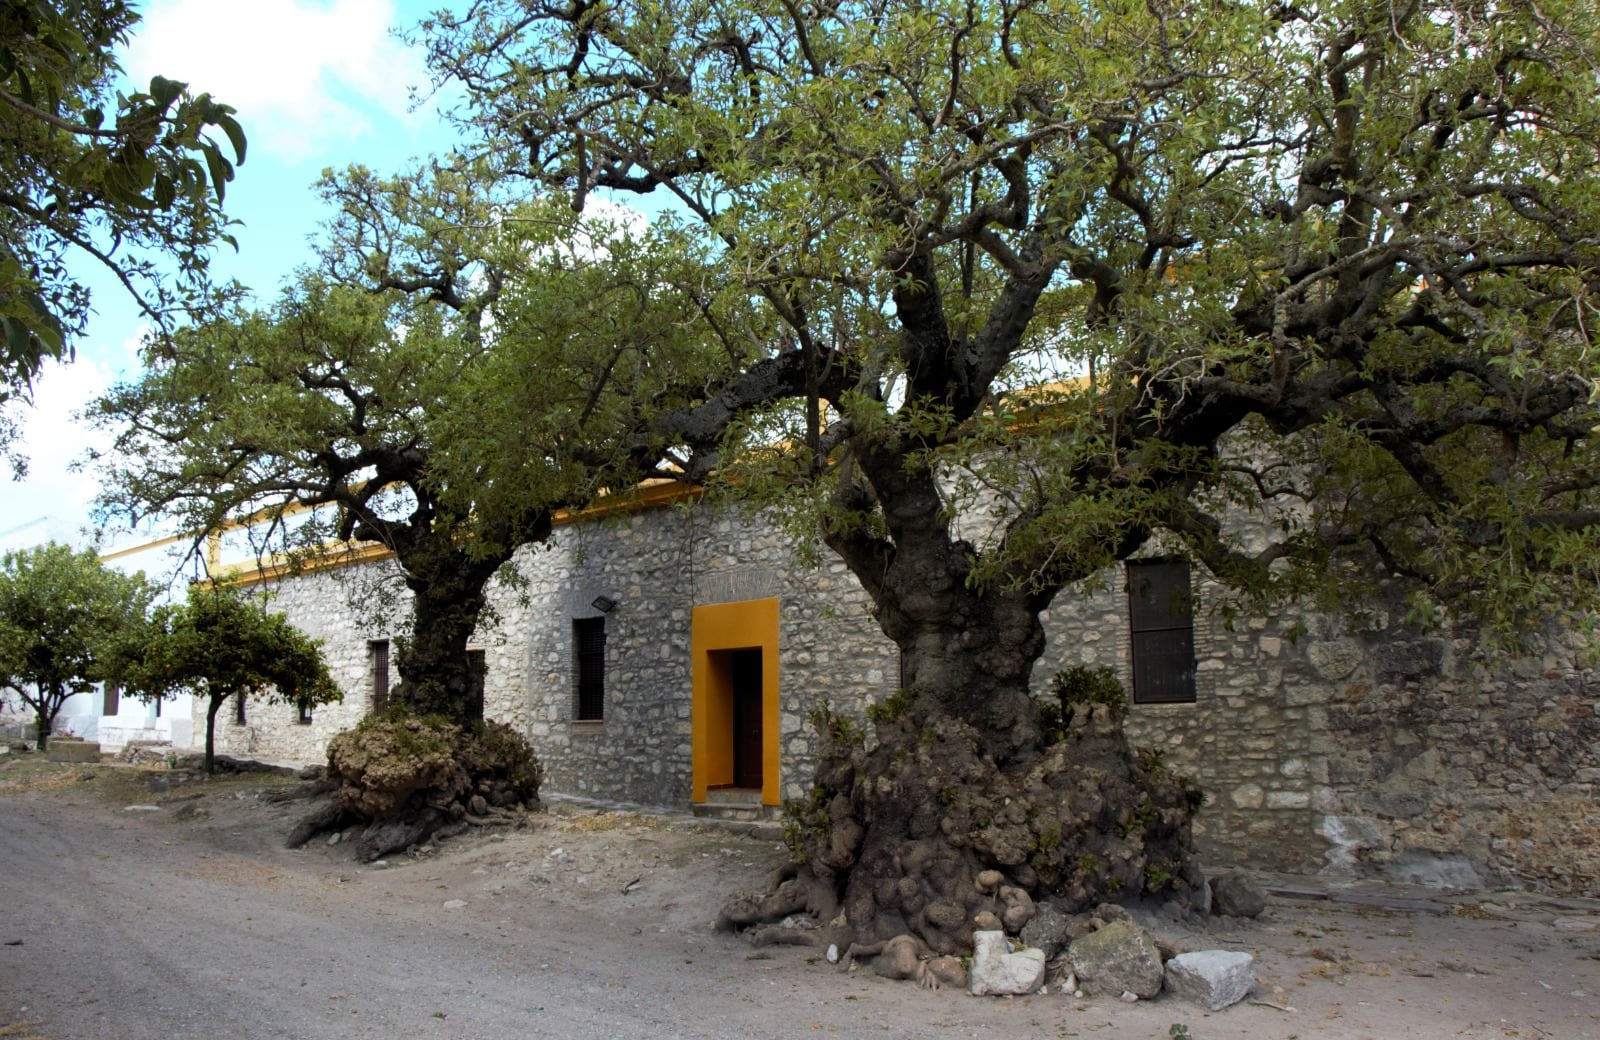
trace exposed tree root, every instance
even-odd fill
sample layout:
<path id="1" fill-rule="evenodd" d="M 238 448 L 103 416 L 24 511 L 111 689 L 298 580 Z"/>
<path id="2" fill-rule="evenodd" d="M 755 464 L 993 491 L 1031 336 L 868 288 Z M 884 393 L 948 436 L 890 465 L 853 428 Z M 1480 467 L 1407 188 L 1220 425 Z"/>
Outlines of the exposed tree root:
<path id="1" fill-rule="evenodd" d="M 464 831 L 470 826 L 500 826 L 512 822 L 511 810 L 542 808 L 537 795 L 543 772 L 525 741 L 504 725 L 492 722 L 472 731 L 437 719 L 399 716 L 368 720 L 335 738 L 329 748 L 328 780 L 333 786 L 333 799 L 300 821 L 288 838 L 289 847 L 299 847 L 318 834 L 366 823 L 355 844 L 357 858 L 365 862 Z"/>
<path id="2" fill-rule="evenodd" d="M 762 942 L 778 942 L 762 927 L 801 913 L 848 931 L 847 957 L 880 957 L 894 942 L 916 942 L 916 957 L 898 957 L 896 963 L 969 952 L 975 930 L 1001 929 L 1016 935 L 1036 913 L 1035 899 L 1048 899 L 1067 914 L 1103 902 L 1157 894 L 1194 900 L 1204 885 L 1193 858 L 1191 823 L 1200 793 L 1148 756 L 1136 756 L 1122 734 L 1120 709 L 1112 704 L 1082 705 L 1066 718 L 1064 736 L 1027 760 L 1000 767 L 986 752 L 982 734 L 961 720 L 938 719 L 919 725 L 906 718 L 878 720 L 878 744 L 869 751 L 847 723 L 824 718 L 824 753 L 816 787 L 806 803 L 790 807 L 791 845 L 800 860 L 761 893 L 742 894 L 729 903 L 717 923 L 726 930 L 757 927 Z"/>

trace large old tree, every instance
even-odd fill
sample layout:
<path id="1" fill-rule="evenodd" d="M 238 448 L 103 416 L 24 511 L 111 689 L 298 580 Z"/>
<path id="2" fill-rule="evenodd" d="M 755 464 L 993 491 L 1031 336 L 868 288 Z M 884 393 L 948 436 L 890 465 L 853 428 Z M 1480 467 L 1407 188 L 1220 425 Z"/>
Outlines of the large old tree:
<path id="1" fill-rule="evenodd" d="M 466 648 L 486 609 L 488 583 L 520 547 L 547 539 L 556 509 L 582 504 L 606 483 L 626 485 L 637 475 L 634 400 L 656 396 L 658 371 L 695 355 L 693 330 L 655 304 L 648 290 L 661 251 L 628 239 L 621 229 L 538 204 L 500 209 L 459 169 L 384 180 L 358 169 L 327 187 L 342 206 L 318 274 L 305 274 L 273 307 L 199 325 L 151 347 L 144 375 L 97 403 L 98 420 L 118 433 L 103 507 L 130 520 L 165 514 L 197 533 L 243 524 L 265 545 L 327 556 L 341 545 L 377 544 L 392 552 L 411 602 L 409 636 L 400 645 L 395 705 L 471 727 L 483 720 L 482 688 Z M 478 456 L 468 433 L 483 423 L 509 424 L 512 406 L 519 435 L 503 454 Z M 512 382 L 491 363 L 498 352 L 514 348 L 527 365 Z"/>
<path id="2" fill-rule="evenodd" d="M 1050 745 L 1029 682 L 1045 640 L 1039 617 L 1059 591 L 1135 554 L 1183 552 L 1247 593 L 1295 592 L 1331 577 L 1408 585 L 1419 608 L 1469 606 L 1500 631 L 1596 598 L 1595 329 L 1600 271 L 1598 28 L 1587 3 L 1251 3 L 731 0 L 486 0 L 422 25 L 436 71 L 466 90 L 461 118 L 503 175 L 567 193 L 577 208 L 606 192 L 657 196 L 719 251 L 719 277 L 699 290 L 749 298 L 779 334 L 757 339 L 724 328 L 740 367 L 655 428 L 690 451 L 692 476 L 736 466 L 741 444 L 822 493 L 821 535 L 867 589 L 884 632 L 904 651 L 907 700 L 881 715 L 879 750 L 832 759 L 815 804 L 811 872 L 833 886 L 862 942 L 909 929 L 946 948 L 970 934 L 975 872 L 1000 865 L 1017 887 L 1085 899 L 1112 889 L 1162 888 L 1185 873 L 1183 839 L 1059 862 L 1062 835 L 1182 831 L 1185 798 L 1132 766 L 1073 772 L 1103 733 L 1092 709 L 1077 714 L 1078 738 Z M 1076 794 L 1117 768 L 1125 781 L 1109 814 Z"/>

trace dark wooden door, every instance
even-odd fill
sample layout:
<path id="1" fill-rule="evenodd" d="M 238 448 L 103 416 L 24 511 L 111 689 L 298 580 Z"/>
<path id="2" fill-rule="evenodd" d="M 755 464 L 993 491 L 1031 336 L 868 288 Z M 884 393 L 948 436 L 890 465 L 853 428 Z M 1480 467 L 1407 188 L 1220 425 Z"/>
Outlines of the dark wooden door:
<path id="1" fill-rule="evenodd" d="M 760 789 L 763 784 L 763 710 L 762 651 L 758 648 L 732 651 L 731 657 L 734 727 L 734 786 L 742 788 Z"/>

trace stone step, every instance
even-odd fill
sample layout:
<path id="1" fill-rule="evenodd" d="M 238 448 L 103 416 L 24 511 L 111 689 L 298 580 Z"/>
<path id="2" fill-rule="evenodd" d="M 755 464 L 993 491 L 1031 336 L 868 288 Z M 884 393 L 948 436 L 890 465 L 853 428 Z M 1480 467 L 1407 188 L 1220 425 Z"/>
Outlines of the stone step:
<path id="1" fill-rule="evenodd" d="M 735 821 L 759 821 L 776 820 L 779 815 L 778 807 L 761 805 L 760 791 L 708 791 L 706 802 L 691 804 L 691 812 L 696 818 Z"/>
<path id="2" fill-rule="evenodd" d="M 706 804 L 736 804 L 759 805 L 762 799 L 762 792 L 756 788 L 744 788 L 720 787 L 708 789 L 706 795 Z"/>
<path id="3" fill-rule="evenodd" d="M 56 762 L 84 763 L 100 761 L 101 753 L 100 743 L 96 742 L 56 737 L 51 737 L 47 744 L 47 757 L 49 761 Z"/>

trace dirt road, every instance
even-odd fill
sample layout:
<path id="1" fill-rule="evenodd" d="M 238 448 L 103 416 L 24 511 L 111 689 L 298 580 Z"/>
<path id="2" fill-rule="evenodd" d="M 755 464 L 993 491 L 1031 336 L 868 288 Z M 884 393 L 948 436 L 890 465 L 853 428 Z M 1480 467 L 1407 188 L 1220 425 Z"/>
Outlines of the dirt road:
<path id="1" fill-rule="evenodd" d="M 1057 994 L 997 1001 L 880 980 L 865 969 L 845 975 L 802 948 L 759 951 L 708 926 L 726 892 L 756 883 L 781 854 L 777 844 L 629 814 L 552 814 L 517 832 L 483 833 L 383 867 L 356 865 L 340 845 L 290 852 L 278 846 L 300 806 L 265 803 L 260 778 L 167 785 L 159 776 L 112 766 L 46 768 L 0 761 L 0 1035 L 36 1035 L 49 1040 L 165 1040 L 380 1037 L 496 1038 L 1107 1037 L 1165 1038 L 1176 1022 L 1195 1040 L 1215 1038 L 1600 1037 L 1600 906 L 1508 896 L 1456 900 L 1452 912 L 1394 912 L 1348 903 L 1275 901 L 1263 919 L 1244 928 L 1223 923 L 1169 936 L 1187 948 L 1245 949 L 1257 955 L 1258 1002 L 1215 1014 L 1169 999 L 1129 1006 L 1099 997 L 1081 1001 Z"/>

